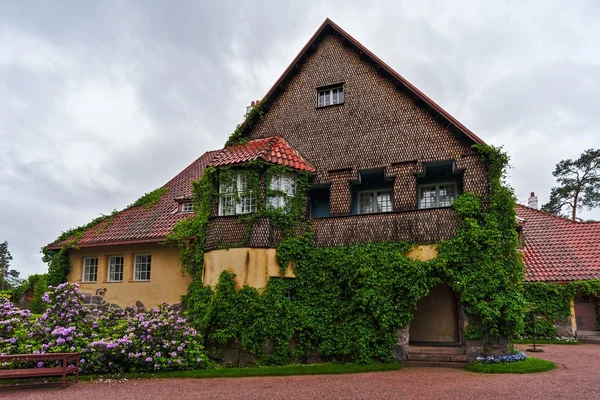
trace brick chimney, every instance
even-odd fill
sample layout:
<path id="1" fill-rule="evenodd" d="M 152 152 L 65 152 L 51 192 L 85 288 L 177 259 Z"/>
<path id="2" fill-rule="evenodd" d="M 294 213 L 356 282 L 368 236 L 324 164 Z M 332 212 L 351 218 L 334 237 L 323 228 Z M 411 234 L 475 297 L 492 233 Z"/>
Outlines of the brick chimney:
<path id="1" fill-rule="evenodd" d="M 538 209 L 538 197 L 534 195 L 536 194 L 533 192 L 531 192 L 530 196 L 528 199 L 528 206 L 535 209 Z"/>

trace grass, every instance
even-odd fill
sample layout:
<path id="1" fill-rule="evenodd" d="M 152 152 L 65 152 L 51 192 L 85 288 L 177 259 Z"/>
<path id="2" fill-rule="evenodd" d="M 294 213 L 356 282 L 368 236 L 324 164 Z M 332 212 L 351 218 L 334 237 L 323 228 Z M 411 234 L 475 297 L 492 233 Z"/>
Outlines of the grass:
<path id="1" fill-rule="evenodd" d="M 577 341 L 564 341 L 553 339 L 536 339 L 536 345 L 539 344 L 550 344 L 571 345 L 577 345 L 581 343 Z M 533 344 L 533 340 L 531 339 L 523 339 L 519 340 L 513 340 L 513 344 Z"/>
<path id="2" fill-rule="evenodd" d="M 82 376 L 81 379 L 90 381 L 100 379 L 122 379 L 153 378 L 157 379 L 172 378 L 205 378 L 234 377 L 277 376 L 304 375 L 339 374 L 345 374 L 367 372 L 374 372 L 400 370 L 402 367 L 400 363 L 390 363 L 386 364 L 372 364 L 368 365 L 356 364 L 317 364 L 305 365 L 301 364 L 285 366 L 267 367 L 223 368 L 219 368 L 200 370 L 177 371 L 141 372 L 121 373 L 117 374 L 97 375 Z"/>
<path id="3" fill-rule="evenodd" d="M 522 374 L 542 372 L 549 371 L 557 368 L 556 364 L 545 360 L 534 358 L 527 358 L 526 360 L 508 363 L 491 364 L 487 364 L 476 362 L 467 365 L 466 369 L 472 372 L 494 374 Z"/>

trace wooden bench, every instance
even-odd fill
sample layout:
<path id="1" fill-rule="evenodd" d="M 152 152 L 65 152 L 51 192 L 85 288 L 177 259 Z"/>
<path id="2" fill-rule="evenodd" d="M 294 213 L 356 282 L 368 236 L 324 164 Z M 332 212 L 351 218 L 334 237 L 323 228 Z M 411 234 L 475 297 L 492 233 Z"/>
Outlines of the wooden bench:
<path id="1" fill-rule="evenodd" d="M 62 388 L 66 388 L 67 384 L 67 374 L 75 373 L 75 383 L 78 383 L 79 371 L 79 353 L 48 353 L 46 354 L 31 354 L 9 355 L 0 356 L 0 364 L 8 362 L 44 362 L 45 364 L 49 362 L 53 364 L 57 361 L 61 361 L 61 366 L 55 367 L 27 368 L 21 368 L 5 370 L 0 369 L 0 379 L 11 379 L 62 376 Z M 25 385 L 2 385 L 0 388 L 16 387 L 20 387 Z M 69 366 L 69 362 L 74 363 Z"/>

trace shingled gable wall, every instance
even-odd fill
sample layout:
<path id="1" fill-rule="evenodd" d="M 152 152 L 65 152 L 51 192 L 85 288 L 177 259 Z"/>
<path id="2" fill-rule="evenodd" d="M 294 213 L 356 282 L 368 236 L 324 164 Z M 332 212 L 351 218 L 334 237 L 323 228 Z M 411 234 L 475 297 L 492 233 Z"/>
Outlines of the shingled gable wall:
<path id="1" fill-rule="evenodd" d="M 318 245 L 335 245 L 365 241 L 404 240 L 417 244 L 433 244 L 455 235 L 457 223 L 454 213 L 449 209 L 417 210 L 417 182 L 415 174 L 423 172 L 424 164 L 431 161 L 454 160 L 456 168 L 463 170 L 463 189 L 485 197 L 487 193 L 486 171 L 482 160 L 471 147 L 474 142 L 431 111 L 405 89 L 383 75 L 363 56 L 332 31 L 324 35 L 304 62 L 297 64 L 296 73 L 271 101 L 264 117 L 248 135 L 251 140 L 277 135 L 284 138 L 317 169 L 314 184 L 329 184 L 331 189 L 330 198 L 330 218 L 313 220 L 313 230 Z M 364 215 L 347 217 L 352 212 L 352 196 L 351 183 L 357 181 L 359 170 L 383 169 L 387 178 L 393 180 L 394 193 L 393 197 L 394 213 Z M 216 249 L 218 244 L 237 243 L 243 238 L 244 226 L 235 218 L 213 218 L 207 236 L 207 250 Z M 345 104 L 316 108 L 318 87 L 344 84 Z M 266 229 L 262 234 L 254 235 L 249 247 L 276 247 L 276 235 Z"/>

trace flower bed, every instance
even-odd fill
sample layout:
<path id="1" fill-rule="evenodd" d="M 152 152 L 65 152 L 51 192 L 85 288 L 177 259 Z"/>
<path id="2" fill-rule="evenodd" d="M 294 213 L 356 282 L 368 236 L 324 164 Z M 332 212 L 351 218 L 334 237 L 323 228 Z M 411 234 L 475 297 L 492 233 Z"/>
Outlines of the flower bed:
<path id="1" fill-rule="evenodd" d="M 8 301 L 0 304 L 0 354 L 30 354 L 60 352 L 79 352 L 81 356 L 80 364 L 84 373 L 108 373 L 132 371 L 178 370 L 207 368 L 210 364 L 203 346 L 201 337 L 195 329 L 191 328 L 184 318 L 167 305 L 161 305 L 159 309 L 151 310 L 145 313 L 137 314 L 118 308 L 112 308 L 105 312 L 85 308 L 77 284 L 65 283 L 51 289 L 42 299 L 49 304 L 46 312 L 36 319 L 32 319 L 29 310 L 20 310 Z M 0 367 L 9 368 L 9 364 Z"/>
<path id="2" fill-rule="evenodd" d="M 520 351 L 516 351 L 515 353 L 506 355 L 499 356 L 495 356 L 477 357 L 476 360 L 478 363 L 489 364 L 510 363 L 512 362 L 523 361 L 528 358 L 526 354 Z"/>

